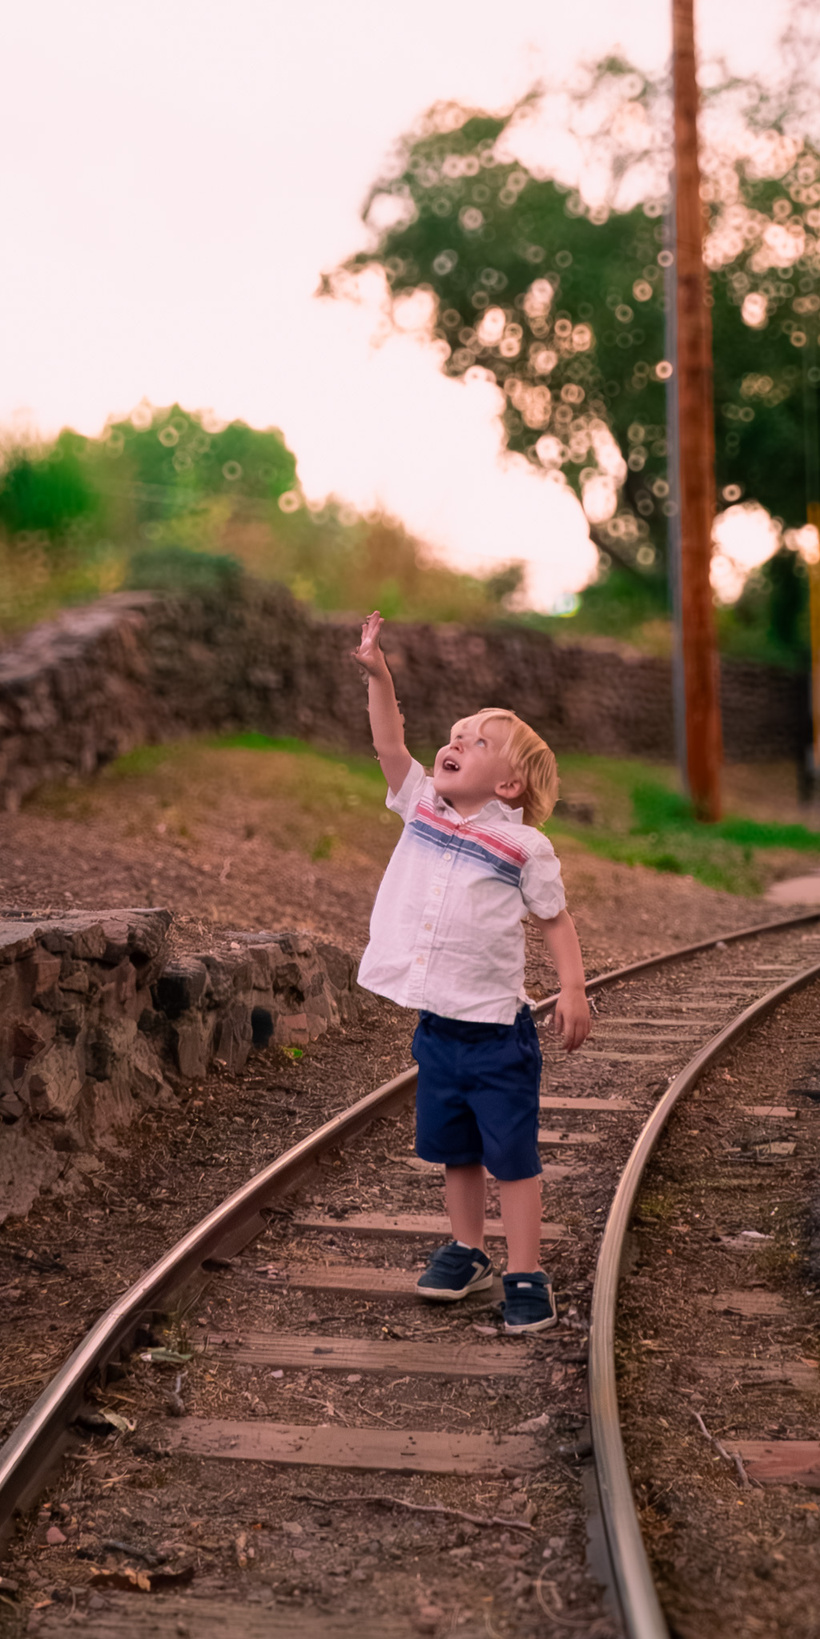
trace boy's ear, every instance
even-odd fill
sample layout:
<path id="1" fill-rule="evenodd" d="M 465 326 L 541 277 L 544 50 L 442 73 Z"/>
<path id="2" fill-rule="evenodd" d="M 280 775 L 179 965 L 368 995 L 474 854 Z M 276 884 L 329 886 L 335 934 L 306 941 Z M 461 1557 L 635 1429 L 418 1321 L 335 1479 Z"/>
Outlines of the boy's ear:
<path id="1" fill-rule="evenodd" d="M 522 796 L 526 788 L 526 781 L 519 776 L 515 775 L 498 783 L 495 789 L 496 796 L 505 801 L 511 802 Z"/>

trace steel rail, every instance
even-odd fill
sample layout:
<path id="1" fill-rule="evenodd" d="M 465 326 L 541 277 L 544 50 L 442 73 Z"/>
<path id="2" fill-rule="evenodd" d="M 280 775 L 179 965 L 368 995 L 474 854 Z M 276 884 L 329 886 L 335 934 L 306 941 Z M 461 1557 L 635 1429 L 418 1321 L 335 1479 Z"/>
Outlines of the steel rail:
<path id="1" fill-rule="evenodd" d="M 629 1639 L 669 1639 L 669 1630 L 660 1605 L 640 1528 L 620 1427 L 614 1350 L 616 1305 L 623 1249 L 635 1199 L 645 1168 L 677 1102 L 691 1091 L 706 1070 L 764 1016 L 801 989 L 820 978 L 820 964 L 814 965 L 760 997 L 704 1045 L 672 1082 L 644 1126 L 621 1175 L 605 1227 L 598 1258 L 592 1297 L 588 1373 L 591 1437 L 599 1497 L 613 1579 Z"/>
<path id="2" fill-rule="evenodd" d="M 132 1340 L 140 1322 L 176 1293 L 207 1259 L 246 1243 L 264 1227 L 260 1211 L 293 1187 L 327 1149 L 347 1139 L 404 1102 L 416 1081 L 415 1067 L 380 1086 L 318 1128 L 237 1189 L 191 1229 L 104 1312 L 53 1377 L 0 1449 L 0 1545 L 5 1537 L 14 1511 L 26 1505 L 59 1455 L 66 1430 L 83 1403 L 87 1381 Z M 591 993 L 653 968 L 670 964 L 719 945 L 789 929 L 820 918 L 820 910 L 726 933 L 600 974 L 587 981 L 586 990 Z M 538 1003 L 532 1012 L 543 1016 L 556 1002 L 554 994 Z"/>
<path id="3" fill-rule="evenodd" d="M 686 958 L 716 947 L 763 935 L 770 932 L 785 931 L 804 924 L 820 920 L 820 910 L 798 913 L 791 917 L 771 922 L 755 924 L 741 929 L 718 935 L 677 948 L 673 951 L 642 959 L 615 970 L 609 970 L 588 980 L 585 987 L 588 994 L 619 981 Z M 536 1004 L 532 1011 L 534 1016 L 539 1016 L 555 1004 L 557 996 L 551 996 Z"/>

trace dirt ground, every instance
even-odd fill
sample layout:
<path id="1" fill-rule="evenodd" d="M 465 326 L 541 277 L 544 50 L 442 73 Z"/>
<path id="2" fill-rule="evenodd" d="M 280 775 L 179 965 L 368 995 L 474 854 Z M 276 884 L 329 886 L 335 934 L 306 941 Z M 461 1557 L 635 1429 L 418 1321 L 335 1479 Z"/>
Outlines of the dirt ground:
<path id="1" fill-rule="evenodd" d="M 366 940 L 370 906 L 399 827 L 384 811 L 379 787 L 365 775 L 346 781 L 332 764 L 319 771 L 298 757 L 190 746 L 126 772 L 111 770 L 87 785 L 46 791 L 5 822 L 0 837 L 0 906 L 36 910 L 166 904 L 175 916 L 175 940 L 186 949 L 206 948 L 214 932 L 235 928 L 304 928 L 359 955 Z M 216 1074 L 183 1090 L 178 1113 L 151 1112 L 93 1175 L 81 1197 L 43 1199 L 24 1221 L 6 1225 L 0 1237 L 0 1438 L 12 1428 L 62 1359 L 112 1297 L 239 1183 L 331 1114 L 407 1065 L 414 1020 L 399 1009 L 371 997 L 355 1024 L 332 1032 L 294 1059 L 281 1049 L 250 1061 L 247 1071 L 232 1080 Z M 779 920 L 784 911 L 770 903 L 718 893 L 691 880 L 597 860 L 574 841 L 561 849 L 565 878 L 589 973 L 749 922 Z M 28 1600 L 39 1591 L 45 1610 L 56 1578 L 40 1550 L 29 1568 Z M 553 978 L 533 943 L 529 946 L 528 987 L 535 997 L 553 988 Z M 580 1419 L 573 1362 L 566 1360 L 566 1438 Z"/>
<path id="2" fill-rule="evenodd" d="M 382 782 L 309 757 L 192 744 L 149 751 L 132 769 L 110 768 L 86 784 L 48 789 L 28 802 L 20 814 L 5 817 L 0 836 L 0 906 L 39 910 L 102 906 L 165 905 L 174 913 L 175 939 L 188 948 L 206 946 L 213 930 L 300 927 L 362 954 L 373 897 L 399 832 L 399 821 L 384 809 Z M 617 964 L 715 931 L 783 916 L 783 910 L 766 902 L 715 891 L 691 879 L 597 859 L 574 839 L 562 838 L 560 851 L 570 907 L 576 921 L 589 971 Z M 774 770 L 729 770 L 728 795 L 764 817 L 773 803 L 783 818 L 792 818 L 791 771 L 778 764 Z"/>
<path id="3" fill-rule="evenodd" d="M 124 777 L 108 772 L 86 786 L 48 790 L 5 821 L 0 837 L 0 907 L 30 909 L 159 904 L 173 910 L 175 941 L 187 949 L 207 948 L 214 933 L 233 928 L 305 928 L 360 955 L 366 941 L 370 907 L 399 826 L 367 788 L 340 793 L 359 802 L 337 807 L 331 857 L 322 859 L 333 789 L 309 792 L 297 758 L 261 759 L 252 752 L 185 747 L 170 761 Z M 107 1300 L 112 1282 L 124 1285 L 235 1186 L 325 1118 L 408 1065 L 415 1018 L 379 998 L 367 998 L 357 1024 L 322 1037 L 296 1061 L 280 1050 L 262 1095 L 254 1084 L 255 1068 L 233 1080 L 218 1073 L 181 1091 L 179 1113 L 149 1112 L 89 1179 L 80 1200 L 43 1197 L 24 1222 L 10 1222 L 0 1233 L 0 1346 L 0 1431 L 8 1431 Z M 575 844 L 561 851 L 564 874 L 589 973 L 727 929 L 782 917 L 780 906 L 717 892 L 689 879 L 599 860 Z M 527 987 L 536 999 L 552 991 L 555 978 L 533 936 L 528 938 Z"/>
<path id="4" fill-rule="evenodd" d="M 820 1513 L 816 1490 L 799 1484 L 744 1485 L 731 1463 L 708 1441 L 703 1429 L 731 1453 L 735 1441 L 815 1441 L 819 1403 L 817 1288 L 806 1275 L 809 1228 L 807 1202 L 816 1190 L 820 1133 L 820 988 L 816 983 L 770 1016 L 704 1077 L 694 1094 L 676 1109 L 644 1178 L 631 1236 L 630 1265 L 619 1298 L 619 1370 L 625 1441 L 644 1533 L 668 1617 L 681 1639 L 717 1632 L 816 1639 L 820 1580 Z M 750 1115 L 750 1096 L 759 1110 L 792 1109 L 786 1117 Z M 760 1312 L 747 1312 L 737 1300 L 743 1294 L 759 1301 Z M 805 1369 L 798 1389 L 787 1378 L 794 1366 Z"/>

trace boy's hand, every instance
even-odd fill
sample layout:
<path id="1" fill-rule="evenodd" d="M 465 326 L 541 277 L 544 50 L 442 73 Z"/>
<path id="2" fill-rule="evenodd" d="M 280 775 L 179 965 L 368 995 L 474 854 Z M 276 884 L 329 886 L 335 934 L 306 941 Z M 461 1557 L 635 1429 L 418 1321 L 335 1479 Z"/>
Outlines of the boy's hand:
<path id="1" fill-rule="evenodd" d="M 363 623 L 361 643 L 353 653 L 353 657 L 369 676 L 382 675 L 387 669 L 385 658 L 380 646 L 380 632 L 384 622 L 378 611 L 374 611 Z"/>
<path id="2" fill-rule="evenodd" d="M 589 1008 L 584 988 L 561 989 L 554 1011 L 552 1025 L 553 1032 L 567 1052 L 572 1052 L 581 1046 L 589 1034 L 591 1025 Z"/>

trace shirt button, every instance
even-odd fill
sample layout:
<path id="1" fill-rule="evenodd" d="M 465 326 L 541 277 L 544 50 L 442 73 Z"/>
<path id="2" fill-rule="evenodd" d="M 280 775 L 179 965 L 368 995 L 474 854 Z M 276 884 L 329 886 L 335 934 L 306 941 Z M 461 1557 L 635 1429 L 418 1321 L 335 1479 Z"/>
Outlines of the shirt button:
<path id="1" fill-rule="evenodd" d="M 430 922 L 426 922 L 424 926 L 426 931 L 430 931 L 432 927 L 432 925 Z"/>
<path id="2" fill-rule="evenodd" d="M 448 861 L 452 858 L 452 854 L 450 850 L 446 850 L 443 856 L 444 860 Z"/>
<path id="3" fill-rule="evenodd" d="M 424 957 L 420 955 L 417 958 L 417 964 L 423 965 L 424 961 Z"/>
<path id="4" fill-rule="evenodd" d="M 437 886 L 434 890 L 435 897 L 436 896 L 440 896 L 441 890 Z"/>

